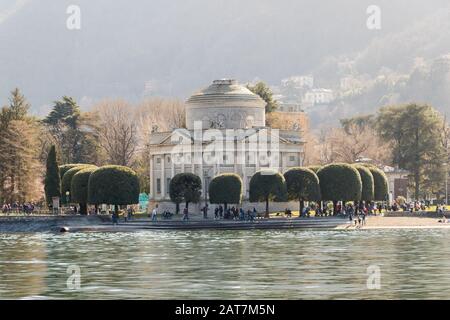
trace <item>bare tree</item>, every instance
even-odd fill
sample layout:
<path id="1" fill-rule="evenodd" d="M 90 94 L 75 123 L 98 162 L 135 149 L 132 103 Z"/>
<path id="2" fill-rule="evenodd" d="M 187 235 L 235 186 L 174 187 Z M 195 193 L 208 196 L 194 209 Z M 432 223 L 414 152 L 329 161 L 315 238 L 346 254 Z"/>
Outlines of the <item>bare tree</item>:
<path id="1" fill-rule="evenodd" d="M 136 111 L 133 106 L 122 100 L 104 100 L 94 107 L 94 112 L 97 112 L 98 122 L 97 127 L 100 145 L 105 152 L 107 163 L 126 166 L 131 166 L 135 157 L 138 146 L 138 128 L 136 120 Z"/>
<path id="2" fill-rule="evenodd" d="M 353 163 L 357 160 L 364 157 L 375 159 L 379 162 L 387 164 L 391 162 L 391 153 L 387 151 L 389 147 L 388 145 L 381 142 L 374 129 L 369 126 L 361 126 L 354 124 L 350 124 L 343 128 L 333 128 L 326 131 L 322 131 L 319 141 L 319 152 L 322 165 L 334 162 L 338 162 Z"/>

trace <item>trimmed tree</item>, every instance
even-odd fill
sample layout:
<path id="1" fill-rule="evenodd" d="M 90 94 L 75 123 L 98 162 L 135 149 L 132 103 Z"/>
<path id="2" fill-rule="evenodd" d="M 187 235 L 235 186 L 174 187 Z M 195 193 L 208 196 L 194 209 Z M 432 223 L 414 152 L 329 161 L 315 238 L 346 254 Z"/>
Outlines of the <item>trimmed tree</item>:
<path id="1" fill-rule="evenodd" d="M 61 183 L 66 172 L 73 168 L 80 166 L 85 166 L 85 164 L 77 163 L 79 164 L 70 164 L 60 165 L 59 168 L 60 177 L 61 179 Z M 63 190 L 62 193 L 61 203 L 66 204 L 67 204 L 67 200 L 65 196 L 65 192 Z"/>
<path id="2" fill-rule="evenodd" d="M 66 164 L 64 165 L 60 165 L 59 167 L 60 177 L 62 178 L 66 172 L 73 168 L 74 168 L 78 166 L 83 166 L 86 164 Z"/>
<path id="3" fill-rule="evenodd" d="M 79 165 L 72 168 L 65 172 L 64 176 L 62 176 L 61 185 L 61 193 L 64 198 L 67 192 L 69 192 L 71 197 L 68 202 L 73 202 L 75 201 L 71 201 L 72 195 L 71 185 L 73 176 L 78 172 L 86 168 L 90 168 L 92 167 L 97 168 L 96 166 L 90 165 L 84 164 L 86 165 Z M 67 198 L 64 202 L 66 202 Z"/>
<path id="4" fill-rule="evenodd" d="M 373 165 L 369 164 L 364 164 L 365 167 L 369 169 L 374 179 L 374 196 L 373 200 L 378 201 L 386 201 L 388 198 L 388 194 L 389 190 L 388 185 L 388 181 L 387 177 L 384 172 Z"/>
<path id="5" fill-rule="evenodd" d="M 88 188 L 89 178 L 92 172 L 93 172 L 99 168 L 93 166 L 91 167 L 87 167 L 83 169 L 76 172 L 73 176 L 71 182 L 71 198 L 73 202 L 79 203 L 80 207 L 80 214 L 85 215 L 87 214 L 88 194 Z"/>
<path id="6" fill-rule="evenodd" d="M 174 176 L 171 180 L 169 186 L 169 194 L 172 202 L 177 203 L 177 210 L 179 210 L 179 204 L 183 202 L 186 204 L 186 208 L 189 209 L 189 203 L 198 203 L 200 200 L 202 188 L 202 185 L 200 177 L 194 174 L 190 173 L 181 173 Z"/>
<path id="7" fill-rule="evenodd" d="M 212 179 L 209 185 L 209 197 L 210 203 L 217 204 L 224 204 L 224 208 L 227 209 L 227 204 L 237 204 L 241 203 L 242 196 L 243 190 L 243 183 L 241 178 L 239 175 L 231 173 L 225 173 L 217 176 Z"/>
<path id="8" fill-rule="evenodd" d="M 265 217 L 269 217 L 269 202 L 273 200 L 274 201 L 286 201 L 287 199 L 286 183 L 283 175 L 275 171 L 271 170 L 262 170 L 255 173 L 252 177 L 250 181 L 250 202 L 265 202 L 266 206 Z"/>
<path id="9" fill-rule="evenodd" d="M 336 164 L 329 164 L 320 169 L 317 174 L 319 178 L 322 199 L 325 200 L 333 201 L 334 214 L 336 214 L 337 201 L 357 201 L 361 200 L 362 186 L 361 176 L 356 168 L 348 164 L 340 163 Z"/>
<path id="10" fill-rule="evenodd" d="M 317 165 L 314 165 L 306 167 L 311 170 L 315 173 L 317 174 L 317 172 L 323 167 L 318 165 Z"/>
<path id="11" fill-rule="evenodd" d="M 361 200 L 366 201 L 370 201 L 374 200 L 374 178 L 371 172 L 367 167 L 357 164 L 353 165 L 358 171 L 361 177 L 362 185 L 362 187 Z"/>
<path id="12" fill-rule="evenodd" d="M 311 170 L 307 168 L 297 167 L 290 169 L 284 173 L 284 177 L 286 182 L 287 194 L 289 200 L 295 200 L 299 201 L 299 214 L 301 215 L 303 211 L 304 205 L 304 201 L 320 201 L 321 197 L 319 179 L 317 175 Z"/>
<path id="13" fill-rule="evenodd" d="M 56 155 L 56 149 L 54 145 L 50 149 L 47 157 L 46 168 L 46 174 L 44 183 L 44 187 L 46 199 L 48 205 L 52 203 L 52 197 L 61 197 L 61 179 L 59 173 L 57 160 Z"/>
<path id="14" fill-rule="evenodd" d="M 109 165 L 98 168 L 90 174 L 88 185 L 88 203 L 97 205 L 102 204 L 114 205 L 117 214 L 120 205 L 139 204 L 139 195 L 140 189 L 138 176 L 132 169 L 123 166 Z"/>

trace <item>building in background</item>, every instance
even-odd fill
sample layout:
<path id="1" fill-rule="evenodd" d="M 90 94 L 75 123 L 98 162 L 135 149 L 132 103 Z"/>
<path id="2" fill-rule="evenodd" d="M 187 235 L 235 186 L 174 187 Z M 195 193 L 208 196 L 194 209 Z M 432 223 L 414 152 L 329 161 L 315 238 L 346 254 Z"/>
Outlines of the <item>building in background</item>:
<path id="1" fill-rule="evenodd" d="M 310 106 L 318 105 L 329 104 L 335 99 L 333 90 L 329 89 L 320 88 L 316 88 L 309 91 L 305 94 L 303 101 L 306 105 L 312 105 Z"/>
<path id="2" fill-rule="evenodd" d="M 212 178 L 221 173 L 235 173 L 241 176 L 243 183 L 244 207 L 260 207 L 261 211 L 264 204 L 248 204 L 250 180 L 254 173 L 265 168 L 275 168 L 280 172 L 284 172 L 291 167 L 302 166 L 304 157 L 303 148 L 304 144 L 300 130 L 277 130 L 266 127 L 265 102 L 245 87 L 230 79 L 215 80 L 211 85 L 195 94 L 187 100 L 186 109 L 186 124 L 187 128 L 174 130 L 173 132 L 156 132 L 150 136 L 150 210 L 157 202 L 162 209 L 174 210 L 175 206 L 170 200 L 169 187 L 171 179 L 178 173 L 189 172 L 196 174 L 201 178 L 203 188 L 201 205 L 207 202 L 208 186 Z M 215 142 L 224 145 L 223 154 L 219 157 L 210 149 Z M 264 135 L 267 140 L 266 148 L 261 144 L 255 144 L 255 140 L 259 142 Z M 287 204 L 280 204 L 278 210 L 284 210 Z M 221 138 L 211 137 L 212 132 L 216 134 Z M 293 203 L 291 208 L 296 208 L 297 204 Z"/>

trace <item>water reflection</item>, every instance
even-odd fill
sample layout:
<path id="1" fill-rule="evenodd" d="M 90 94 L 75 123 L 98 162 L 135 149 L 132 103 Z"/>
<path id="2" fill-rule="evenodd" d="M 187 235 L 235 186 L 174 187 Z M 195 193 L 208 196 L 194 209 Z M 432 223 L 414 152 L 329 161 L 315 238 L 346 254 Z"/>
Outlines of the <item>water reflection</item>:
<path id="1" fill-rule="evenodd" d="M 307 298 L 311 299 L 328 298 L 340 299 L 413 298 L 435 299 L 450 298 L 450 280 L 448 276 L 450 269 L 448 243 L 450 239 L 450 232 L 443 230 L 320 231 L 313 230 L 269 231 L 265 230 L 245 231 L 162 231 L 129 233 L 32 234 L 0 234 L 0 298 L 95 298 L 204 299 L 248 299 L 267 298 L 296 299 Z M 368 265 L 378 265 L 381 269 L 381 290 L 368 290 L 366 286 Z M 72 264 L 81 268 L 81 289 L 74 291 L 67 288 L 67 269 Z"/>

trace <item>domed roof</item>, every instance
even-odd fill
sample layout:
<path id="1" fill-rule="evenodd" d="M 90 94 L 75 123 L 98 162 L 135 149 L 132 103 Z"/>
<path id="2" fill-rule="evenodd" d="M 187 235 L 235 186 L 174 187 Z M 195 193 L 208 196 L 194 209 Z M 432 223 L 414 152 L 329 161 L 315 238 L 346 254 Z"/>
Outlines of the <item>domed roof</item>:
<path id="1" fill-rule="evenodd" d="M 252 107 L 265 108 L 265 101 L 245 87 L 237 83 L 237 81 L 233 79 L 222 79 L 220 80 L 215 80 L 211 85 L 206 88 L 201 90 L 193 95 L 186 101 L 189 106 L 205 107 L 211 106 L 212 107 L 244 107 L 242 106 Z"/>

